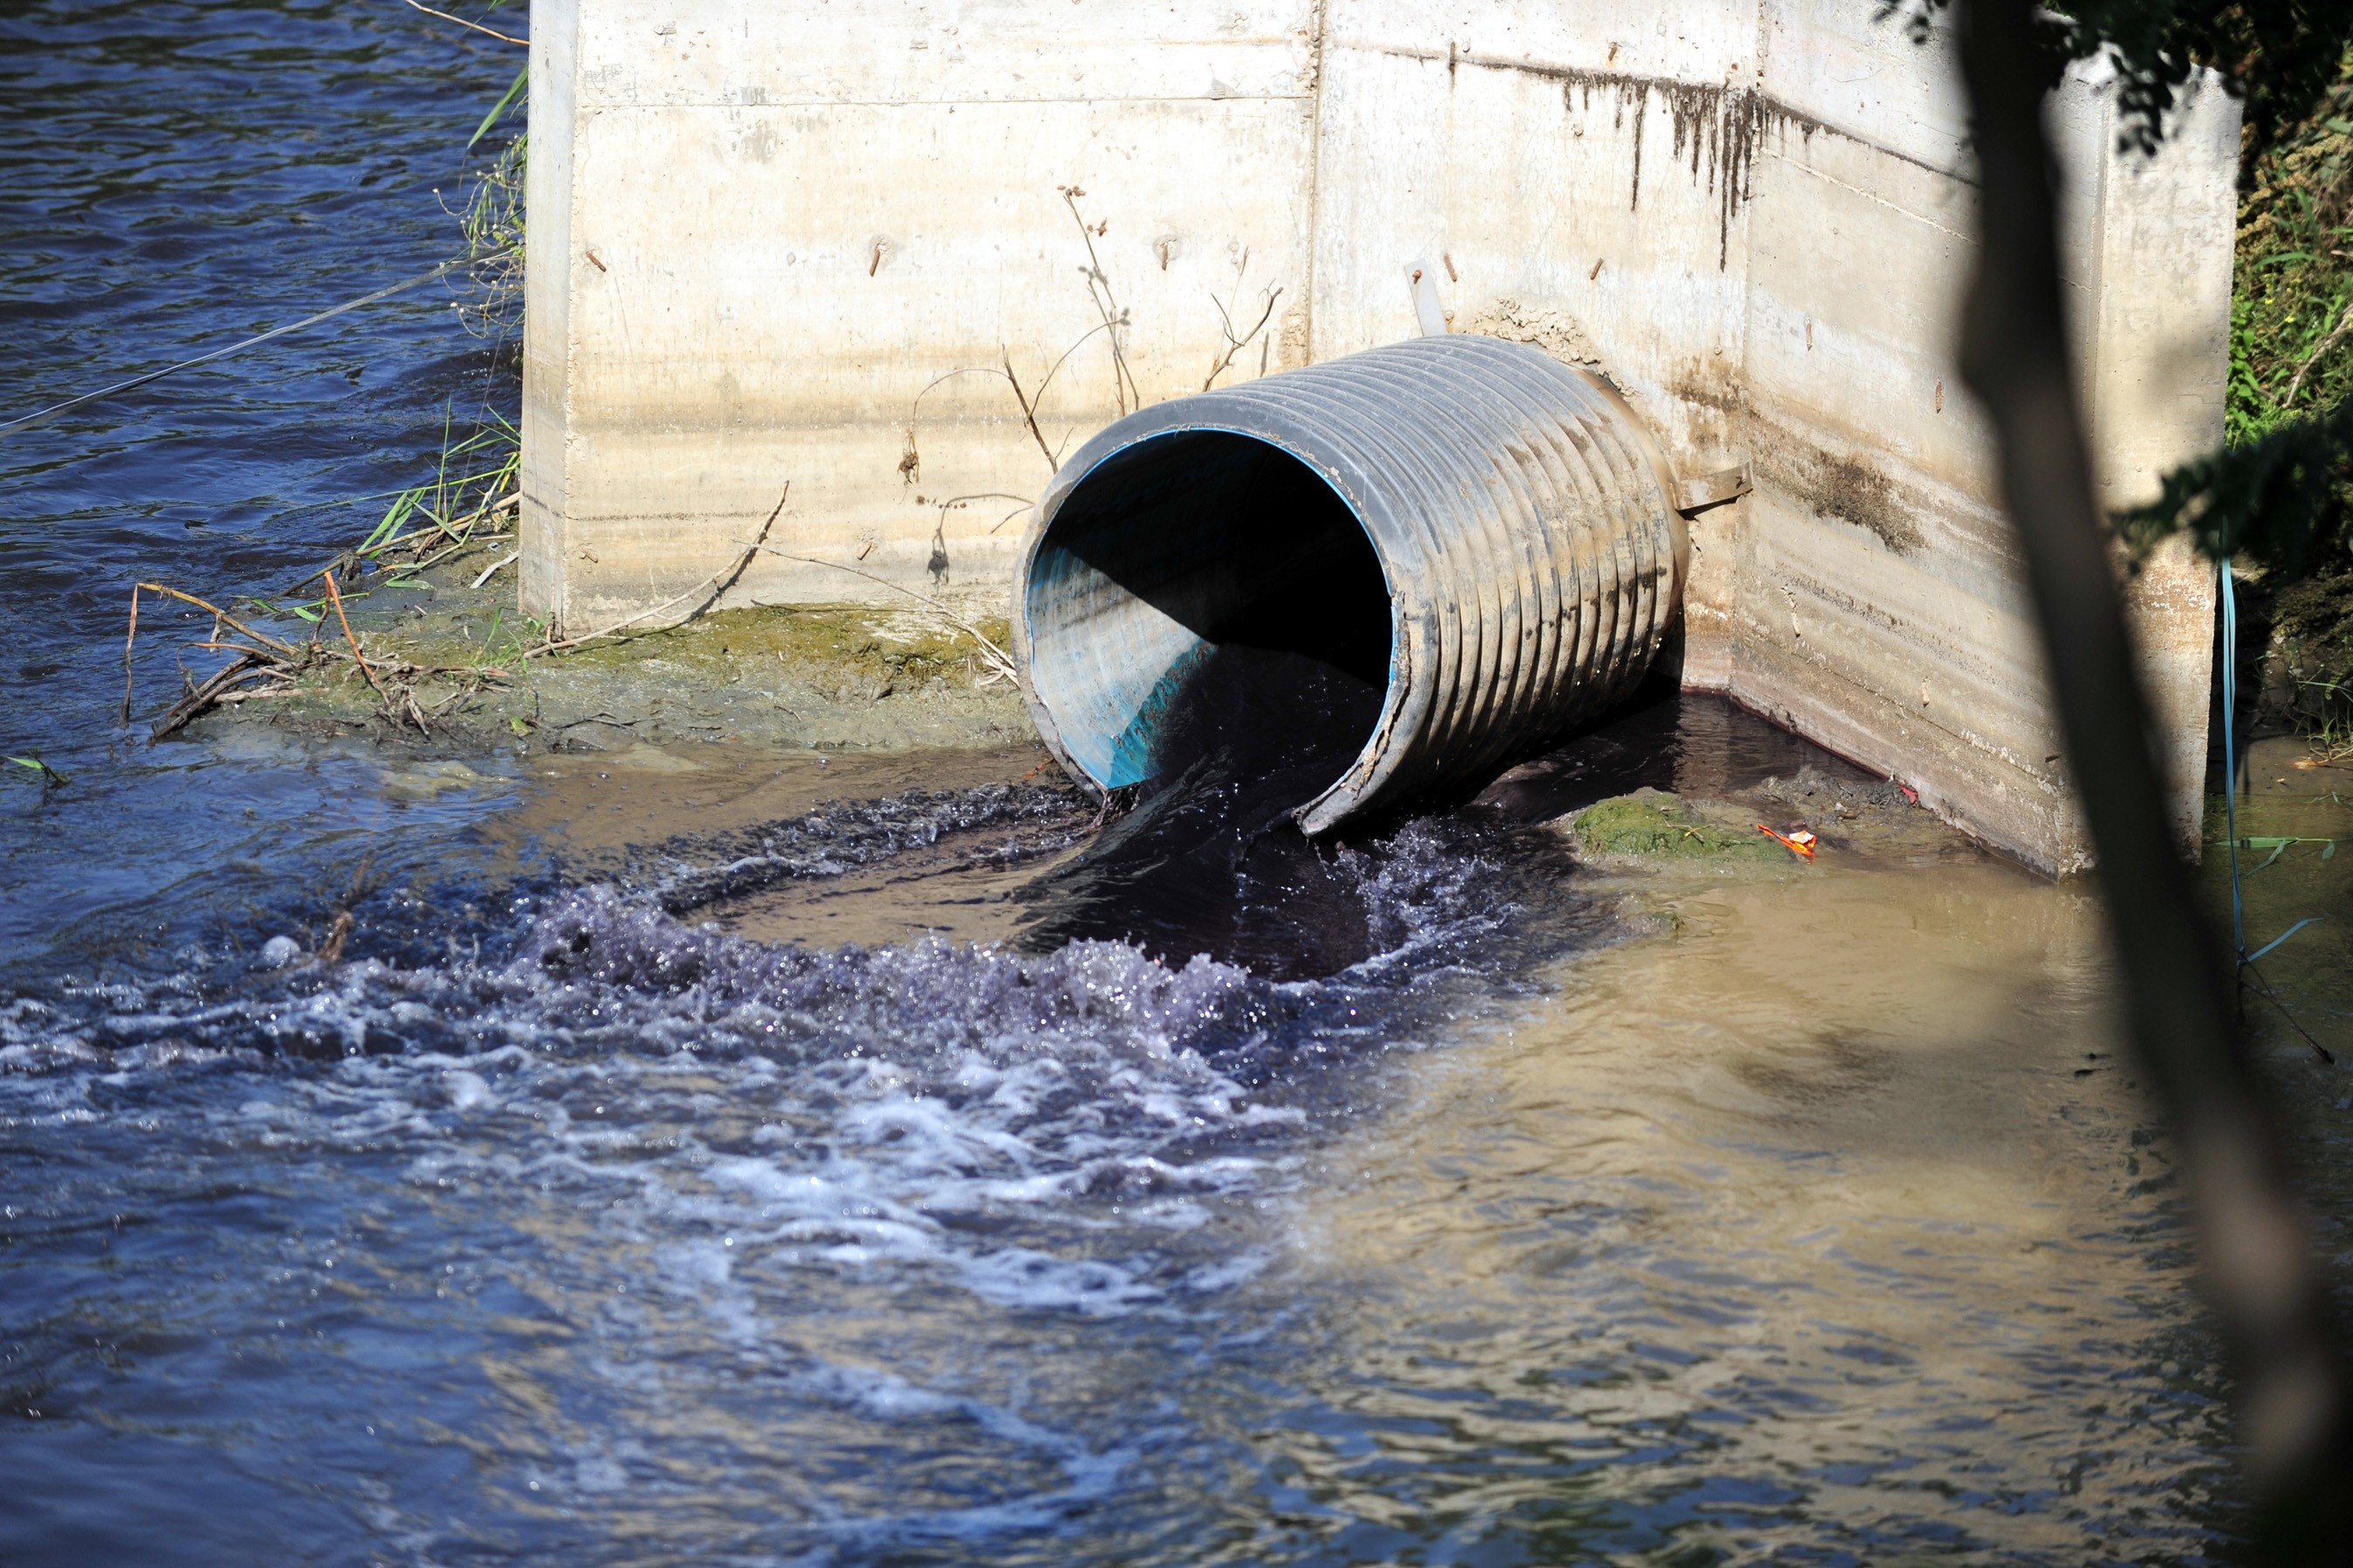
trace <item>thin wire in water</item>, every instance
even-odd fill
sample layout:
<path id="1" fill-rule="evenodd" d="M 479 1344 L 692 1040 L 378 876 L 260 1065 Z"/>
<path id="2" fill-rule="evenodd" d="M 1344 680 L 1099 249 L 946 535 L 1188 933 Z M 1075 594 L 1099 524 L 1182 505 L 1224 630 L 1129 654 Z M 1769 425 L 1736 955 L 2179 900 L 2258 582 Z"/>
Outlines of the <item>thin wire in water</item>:
<path id="1" fill-rule="evenodd" d="M 34 426 L 64 413 L 114 396 L 177 373 L 218 360 L 267 342 L 322 323 L 332 318 L 412 289 L 470 265 L 470 258 L 448 261 L 428 271 L 228 345 L 37 409 L 31 413 L 0 424 L 0 437 Z"/>

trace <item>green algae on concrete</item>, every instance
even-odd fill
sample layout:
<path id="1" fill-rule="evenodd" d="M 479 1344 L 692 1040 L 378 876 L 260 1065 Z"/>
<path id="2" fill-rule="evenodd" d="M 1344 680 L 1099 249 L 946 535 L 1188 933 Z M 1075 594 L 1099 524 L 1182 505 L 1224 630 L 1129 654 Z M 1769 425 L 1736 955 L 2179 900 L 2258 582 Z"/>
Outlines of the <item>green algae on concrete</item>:
<path id="1" fill-rule="evenodd" d="M 1762 833 L 1702 818 L 1674 794 L 1646 787 L 1630 795 L 1603 801 L 1575 816 L 1572 826 L 1578 845 L 1592 854 L 1684 860 L 1790 864 L 1794 858 L 1788 850 Z"/>
<path id="2" fill-rule="evenodd" d="M 415 679 L 416 714 L 388 704 L 351 663 L 321 664 L 305 672 L 289 697 L 210 716 L 200 724 L 264 723 L 318 735 L 365 734 L 408 751 L 462 756 L 491 752 L 588 751 L 734 741 L 771 747 L 854 751 L 1003 746 L 1029 742 L 1032 732 L 1018 688 L 996 674 L 970 632 L 922 606 L 854 605 L 724 609 L 676 626 L 633 633 L 545 657 L 526 657 L 544 637 L 543 630 L 466 580 L 468 563 L 444 581 L 350 599 L 353 629 L 372 662 L 441 671 Z M 978 614 L 969 624 L 1001 648 L 1008 640 L 1002 616 Z"/>

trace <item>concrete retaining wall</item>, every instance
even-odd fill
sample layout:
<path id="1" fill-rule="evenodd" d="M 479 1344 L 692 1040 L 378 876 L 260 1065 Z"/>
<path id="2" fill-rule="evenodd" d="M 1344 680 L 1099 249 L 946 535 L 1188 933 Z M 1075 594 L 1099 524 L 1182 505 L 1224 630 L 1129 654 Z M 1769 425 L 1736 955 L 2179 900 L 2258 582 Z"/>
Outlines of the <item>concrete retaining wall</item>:
<path id="1" fill-rule="evenodd" d="M 1695 517 L 1685 680 L 1726 690 L 1862 763 L 1901 775 L 1942 812 L 2035 865 L 2069 869 L 2084 858 L 1982 424 L 1950 362 L 1973 197 L 1948 51 L 1874 22 L 1872 0 L 1464 0 L 1436 5 L 1381 0 L 534 0 L 522 604 L 584 630 L 689 595 L 738 558 L 790 483 L 786 509 L 729 602 L 833 601 L 917 591 L 1001 595 L 1024 506 L 1062 454 L 1126 406 L 1393 341 L 1418 331 L 1409 272 L 1423 269 L 1453 328 L 1520 337 L 1608 369 L 1689 478 L 1746 466 L 1755 491 Z M 2053 111 L 2069 167 L 2068 268 L 2098 459 L 2116 503 L 2221 436 L 2238 106 L 2208 87 L 2154 163 L 2117 153 L 2112 95 L 2094 69 L 2070 79 Z M 2185 835 L 2194 839 L 2211 661 L 2211 579 L 2173 555 L 2133 584 L 2150 687 L 2165 720 Z"/>

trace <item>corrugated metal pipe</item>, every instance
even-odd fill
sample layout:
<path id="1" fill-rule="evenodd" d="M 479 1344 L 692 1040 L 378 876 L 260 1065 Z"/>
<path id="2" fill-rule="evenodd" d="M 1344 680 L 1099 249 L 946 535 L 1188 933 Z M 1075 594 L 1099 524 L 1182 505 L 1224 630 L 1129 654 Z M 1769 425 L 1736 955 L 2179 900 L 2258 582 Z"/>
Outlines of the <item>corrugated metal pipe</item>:
<path id="1" fill-rule="evenodd" d="M 1526 345 L 1461 334 L 1410 341 L 1145 408 L 1106 427 L 1061 468 L 1035 512 L 1016 583 L 1015 647 L 1036 725 L 1059 761 L 1102 790 L 1153 777 L 1155 743 L 1190 672 L 1209 650 L 1229 643 L 1306 654 L 1387 689 L 1353 763 L 1295 814 L 1304 831 L 1319 834 L 1354 815 L 1476 780 L 1624 697 L 1641 679 L 1678 613 L 1688 548 L 1672 476 L 1642 423 L 1608 383 Z"/>

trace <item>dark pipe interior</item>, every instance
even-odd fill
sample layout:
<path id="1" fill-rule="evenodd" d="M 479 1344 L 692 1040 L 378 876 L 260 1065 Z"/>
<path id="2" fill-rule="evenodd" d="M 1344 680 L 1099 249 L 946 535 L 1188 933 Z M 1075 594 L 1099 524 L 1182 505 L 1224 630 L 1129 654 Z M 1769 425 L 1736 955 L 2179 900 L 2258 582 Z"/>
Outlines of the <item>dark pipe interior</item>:
<path id="1" fill-rule="evenodd" d="M 1370 952 L 1365 907 L 1352 878 L 1339 874 L 1331 852 L 1306 840 L 1290 816 L 1343 773 L 1371 735 L 1386 694 L 1391 636 L 1389 598 L 1377 557 L 1354 514 L 1324 480 L 1289 453 L 1243 436 L 1187 431 L 1145 442 L 1097 468 L 1060 508 L 1039 555 L 1061 550 L 1205 639 L 1206 647 L 1168 673 L 1147 708 L 1149 765 L 1127 808 L 1077 859 L 1029 887 L 1029 943 L 1047 949 L 1086 936 L 1129 939 L 1172 961 L 1204 951 L 1281 975 L 1331 973 Z M 1032 607 L 1033 671 L 1051 628 L 1039 626 Z M 1058 663 L 1059 669 L 1083 672 L 1088 660 Z"/>
<path id="2" fill-rule="evenodd" d="M 1082 481 L 1056 515 L 1045 549 L 1066 551 L 1211 643 L 1305 655 L 1374 687 L 1386 687 L 1392 635 L 1388 595 L 1377 557 L 1356 517 L 1324 480 L 1290 453 L 1250 437 L 1218 431 L 1186 431 L 1145 441 L 1098 466 Z"/>

